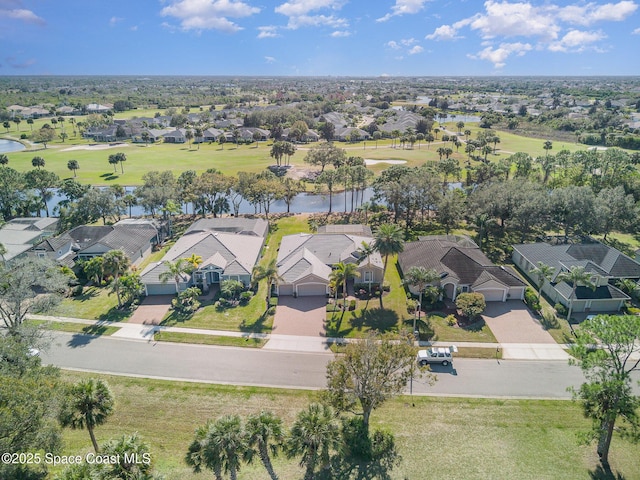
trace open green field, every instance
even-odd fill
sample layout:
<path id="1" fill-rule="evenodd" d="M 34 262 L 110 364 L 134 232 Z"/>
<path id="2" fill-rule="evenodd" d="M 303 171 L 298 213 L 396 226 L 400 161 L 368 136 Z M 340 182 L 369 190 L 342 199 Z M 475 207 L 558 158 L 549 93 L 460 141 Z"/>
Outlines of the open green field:
<path id="1" fill-rule="evenodd" d="M 507 400 L 404 396 L 390 401 L 371 415 L 372 426 L 393 432 L 403 461 L 389 474 L 389 479 L 440 479 L 467 480 L 508 479 L 512 480 L 551 479 L 576 480 L 622 478 L 629 480 L 637 479 L 640 471 L 640 459 L 637 446 L 615 437 L 611 447 L 610 461 L 614 476 L 607 476 L 599 470 L 594 446 L 578 446 L 577 434 L 588 427 L 578 405 L 568 401 Z M 196 475 L 182 462 L 196 427 L 225 414 L 247 415 L 264 409 L 274 411 L 290 426 L 297 412 L 317 398 L 317 392 L 172 382 L 122 377 L 101 376 L 109 383 L 116 399 L 115 412 L 104 425 L 96 428 L 98 443 L 125 433 L 138 432 L 150 445 L 155 469 L 169 480 L 183 480 L 213 478 L 211 472 Z M 64 430 L 65 454 L 83 454 L 91 449 L 89 437 L 85 430 Z M 278 457 L 274 466 L 281 479 L 299 479 L 304 475 L 297 461 Z M 257 462 L 241 468 L 239 480 L 267 479 L 262 466 Z M 66 380 L 74 381 L 88 374 L 64 373 Z"/>
<path id="2" fill-rule="evenodd" d="M 50 315 L 93 320 L 112 321 L 126 321 L 131 315 L 132 311 L 125 309 L 117 309 L 117 295 L 111 292 L 111 287 L 98 287 L 92 286 L 84 288 L 83 294 L 73 297 L 64 298 L 62 302 L 51 311 L 47 312 Z"/>
<path id="3" fill-rule="evenodd" d="M 121 146 L 110 147 L 104 143 L 95 144 L 74 134 L 67 118 L 64 128 L 69 136 L 63 143 L 58 137 L 44 149 L 40 144 L 21 152 L 9 153 L 9 166 L 20 171 L 26 171 L 32 169 L 31 160 L 38 155 L 45 159 L 45 168 L 64 178 L 72 177 L 72 173 L 67 169 L 67 162 L 73 159 L 79 162 L 80 168 L 77 173 L 77 181 L 94 185 L 139 185 L 143 174 L 150 170 L 172 170 L 177 177 L 184 170 L 191 169 L 201 172 L 211 168 L 216 168 L 229 175 L 235 175 L 238 171 L 259 172 L 274 162 L 269 155 L 272 142 L 263 142 L 237 146 L 232 143 L 221 145 L 204 143 L 200 145 L 158 143 L 151 145 L 125 143 Z M 392 140 L 386 140 L 339 144 L 350 155 L 379 160 L 405 160 L 409 166 L 416 166 L 426 162 L 439 160 L 437 149 L 444 145 L 441 139 L 442 131 L 431 145 L 424 142 L 416 143 L 413 148 L 400 148 L 398 141 L 394 149 Z M 543 148 L 544 140 L 520 136 L 505 132 L 498 132 L 501 141 L 497 146 L 497 154 L 490 154 L 488 158 L 494 161 L 520 151 L 530 153 L 534 158 L 546 153 Z M 127 157 L 123 173 L 119 165 L 116 172 L 108 162 L 109 155 L 123 151 Z M 17 139 L 22 134 L 30 131 L 29 126 L 22 122 L 19 131 L 13 122 L 9 131 L 0 132 L 1 137 Z M 306 151 L 314 144 L 298 145 L 298 150 L 291 160 L 291 165 L 307 168 L 303 161 Z M 554 143 L 551 154 L 563 149 L 572 151 L 587 149 L 585 145 L 570 143 Z M 155 110 L 118 113 L 117 118 L 131 118 L 135 116 L 153 116 Z M 467 159 L 463 146 L 452 154 L 463 164 Z M 472 131 L 471 138 L 475 138 L 479 127 L 474 123 L 464 127 Z M 378 173 L 388 167 L 388 164 L 378 164 L 370 167 L 374 172 Z M 34 122 L 34 129 L 41 127 L 47 120 L 39 119 Z M 445 126 L 450 131 L 457 133 L 456 125 L 451 122 Z M 58 124 L 57 131 L 62 131 Z"/>

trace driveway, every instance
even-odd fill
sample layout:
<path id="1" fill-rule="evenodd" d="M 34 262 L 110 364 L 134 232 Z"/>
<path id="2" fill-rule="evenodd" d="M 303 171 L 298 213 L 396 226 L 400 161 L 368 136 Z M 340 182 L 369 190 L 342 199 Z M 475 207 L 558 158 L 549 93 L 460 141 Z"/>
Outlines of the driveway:
<path id="1" fill-rule="evenodd" d="M 130 318 L 128 323 L 150 325 L 159 325 L 162 320 L 169 310 L 171 306 L 171 300 L 176 296 L 172 295 L 152 295 L 144 298 Z"/>
<path id="2" fill-rule="evenodd" d="M 280 296 L 274 319 L 272 333 L 279 335 L 311 336 L 316 337 L 324 336 L 325 330 L 326 307 L 327 301 L 325 296 L 312 296 L 295 298 L 291 296 Z"/>

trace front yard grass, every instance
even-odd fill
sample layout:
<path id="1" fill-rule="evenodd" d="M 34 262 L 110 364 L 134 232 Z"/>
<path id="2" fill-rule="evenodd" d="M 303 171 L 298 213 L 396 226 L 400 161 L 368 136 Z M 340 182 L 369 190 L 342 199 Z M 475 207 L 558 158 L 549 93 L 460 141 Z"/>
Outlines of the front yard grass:
<path id="1" fill-rule="evenodd" d="M 262 348 L 267 340 L 256 338 L 208 335 L 177 332 L 157 332 L 154 337 L 154 341 L 161 341 L 178 343 L 199 344 L 207 345 L 230 346 L 256 348 Z"/>
<path id="2" fill-rule="evenodd" d="M 393 480 L 412 479 L 440 479 L 445 471 L 449 479 L 482 480 L 493 478 L 508 478 L 512 480 L 549 479 L 577 480 L 619 478 L 636 479 L 640 468 L 637 446 L 614 435 L 610 458 L 613 476 L 604 475 L 599 469 L 595 445 L 579 446 L 577 434 L 590 427 L 578 404 L 568 401 L 513 400 L 404 396 L 389 401 L 371 415 L 372 428 L 381 428 L 394 434 L 402 462 L 385 477 Z M 116 400 L 114 412 L 103 425 L 95 428 L 99 444 L 125 433 L 138 432 L 149 444 L 155 470 L 169 480 L 193 480 L 211 477 L 211 472 L 196 475 L 183 461 L 196 427 L 226 414 L 237 414 L 243 417 L 266 409 L 282 417 L 287 428 L 291 426 L 297 412 L 318 398 L 319 392 L 176 382 L 69 372 L 63 372 L 64 379 L 74 382 L 87 377 L 103 378 L 108 382 Z M 87 431 L 65 429 L 63 454 L 84 454 L 92 449 Z M 289 459 L 280 454 L 273 463 L 276 471 L 282 479 L 302 478 L 304 472 L 298 465 L 299 459 Z M 238 476 L 239 480 L 267 478 L 259 461 L 249 465 L 243 464 Z"/>
<path id="3" fill-rule="evenodd" d="M 496 343 L 498 342 L 486 323 L 481 319 L 472 324 L 463 327 L 456 325 L 450 326 L 445 319 L 446 315 L 438 313 L 428 313 L 426 323 L 433 333 L 433 335 L 429 340 L 435 341 L 468 342 L 475 342 Z"/>
<path id="4" fill-rule="evenodd" d="M 117 322 L 126 321 L 134 311 L 126 308 L 120 310 L 117 306 L 117 299 L 115 293 L 112 293 L 110 287 L 101 287 L 92 286 L 84 288 L 83 294 L 73 297 L 64 298 L 62 302 L 53 309 L 47 313 L 48 315 L 64 317 Z"/>

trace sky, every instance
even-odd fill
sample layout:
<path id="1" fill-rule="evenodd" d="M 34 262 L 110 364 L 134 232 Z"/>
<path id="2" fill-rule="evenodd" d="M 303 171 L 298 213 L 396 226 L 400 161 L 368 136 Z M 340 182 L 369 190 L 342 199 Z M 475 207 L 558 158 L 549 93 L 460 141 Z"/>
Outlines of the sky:
<path id="1" fill-rule="evenodd" d="M 0 75 L 209 75 L 320 76 L 427 76 L 640 75 L 640 0 L 587 1 L 529 0 L 458 0 L 285 0 L 0 0 Z"/>

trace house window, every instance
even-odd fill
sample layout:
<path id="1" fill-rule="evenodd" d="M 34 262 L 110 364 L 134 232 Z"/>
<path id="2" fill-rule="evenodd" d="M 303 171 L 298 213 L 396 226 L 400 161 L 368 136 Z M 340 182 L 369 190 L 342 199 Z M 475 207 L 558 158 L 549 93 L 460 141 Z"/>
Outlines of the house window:
<path id="1" fill-rule="evenodd" d="M 372 280 L 372 272 L 370 271 L 365 271 L 364 274 L 364 282 L 371 282 Z"/>
<path id="2" fill-rule="evenodd" d="M 46 256 L 47 255 L 43 252 L 37 252 L 37 257 L 40 258 L 45 258 Z"/>
<path id="3" fill-rule="evenodd" d="M 469 291 L 469 287 L 465 285 L 466 286 L 462 286 L 461 288 L 462 292 L 466 292 L 465 293 Z"/>

